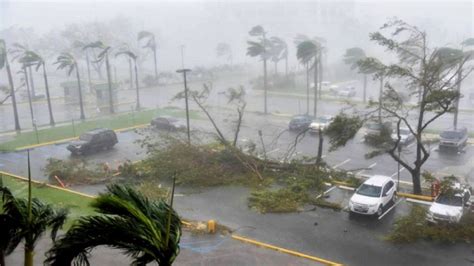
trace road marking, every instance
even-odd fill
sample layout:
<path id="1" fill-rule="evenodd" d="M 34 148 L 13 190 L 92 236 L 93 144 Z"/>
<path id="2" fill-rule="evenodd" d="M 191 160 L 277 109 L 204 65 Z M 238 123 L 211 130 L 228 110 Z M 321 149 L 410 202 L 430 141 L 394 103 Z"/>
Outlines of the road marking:
<path id="1" fill-rule="evenodd" d="M 315 198 L 318 199 L 330 192 L 338 186 L 333 186 L 327 190 Z"/>
<path id="2" fill-rule="evenodd" d="M 422 204 L 426 205 L 431 206 L 432 203 L 430 202 L 419 200 L 408 198 L 407 197 L 406 201 L 416 203 Z"/>
<path id="3" fill-rule="evenodd" d="M 371 169 L 377 165 L 377 163 L 374 163 L 372 164 L 367 168 Z"/>
<path id="4" fill-rule="evenodd" d="M 405 170 L 405 167 L 402 167 L 400 170 L 391 175 L 392 178 L 395 176 L 399 173 L 400 173 Z"/>
<path id="5" fill-rule="evenodd" d="M 267 155 L 271 153 L 276 152 L 280 150 L 280 148 L 277 148 L 273 150 L 266 153 Z"/>
<path id="6" fill-rule="evenodd" d="M 354 191 L 355 189 L 355 188 L 347 186 L 341 185 L 337 186 L 342 189 L 349 190 L 350 191 Z"/>
<path id="7" fill-rule="evenodd" d="M 346 159 L 346 160 L 334 166 L 333 165 L 333 169 L 335 169 L 345 164 L 350 161 L 352 160 L 350 159 Z"/>
<path id="8" fill-rule="evenodd" d="M 378 220 L 380 220 L 395 207 L 404 200 L 402 199 L 404 198 L 400 199 L 391 207 L 384 213 L 380 216 L 379 215 Z"/>
<path id="9" fill-rule="evenodd" d="M 308 259 L 314 261 L 327 265 L 342 265 L 342 264 L 317 257 L 305 254 L 295 251 L 283 248 L 268 244 L 264 243 L 251 239 L 232 234 L 231 236 L 233 239 L 241 241 L 245 243 L 249 243 L 260 247 L 266 248 L 284 253 L 295 256 Z"/>
<path id="10" fill-rule="evenodd" d="M 324 158 L 328 155 L 322 155 L 321 158 Z"/>
<path id="11" fill-rule="evenodd" d="M 361 175 L 365 170 L 370 169 L 371 169 L 377 165 L 377 163 L 374 163 L 370 165 L 366 168 L 368 169 L 363 169 L 357 172 L 356 175 Z"/>
<path id="12" fill-rule="evenodd" d="M 409 148 L 416 144 L 417 142 L 416 141 L 412 143 L 407 146 L 407 148 Z"/>

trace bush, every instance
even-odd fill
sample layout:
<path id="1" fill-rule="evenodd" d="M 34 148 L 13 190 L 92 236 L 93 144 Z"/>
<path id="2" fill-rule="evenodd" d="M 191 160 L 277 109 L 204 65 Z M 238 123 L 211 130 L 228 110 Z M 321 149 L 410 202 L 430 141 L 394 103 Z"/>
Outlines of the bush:
<path id="1" fill-rule="evenodd" d="M 429 224 L 426 219 L 427 210 L 420 206 L 414 205 L 411 210 L 410 214 L 397 220 L 394 225 L 394 227 L 387 237 L 388 240 L 397 243 L 410 243 L 419 240 L 427 240 L 445 243 L 452 243 L 463 242 L 470 243 L 474 238 L 474 215 L 470 212 L 464 215 L 459 224 Z"/>
<path id="2" fill-rule="evenodd" d="M 168 201 L 170 197 L 170 189 L 162 187 L 161 184 L 151 181 L 144 181 L 135 186 L 136 190 L 146 197 L 152 200 L 162 200 L 166 202 L 168 202 Z"/>
<path id="3" fill-rule="evenodd" d="M 69 184 L 93 184 L 102 183 L 111 179 L 112 177 L 112 172 L 103 164 L 97 164 L 90 167 L 86 161 L 81 159 L 63 160 L 51 158 L 48 158 L 47 163 L 44 170 L 49 179 L 50 183 L 56 183 L 58 182 L 55 178 L 56 175 L 62 182 Z"/>
<path id="4" fill-rule="evenodd" d="M 309 201 L 309 196 L 306 192 L 302 191 L 302 188 L 298 186 L 288 188 L 284 188 L 274 191 L 266 189 L 256 191 L 252 192 L 248 200 L 248 206 L 257 210 L 262 213 L 277 213 L 292 212 L 297 211 L 300 206 L 305 203 Z"/>

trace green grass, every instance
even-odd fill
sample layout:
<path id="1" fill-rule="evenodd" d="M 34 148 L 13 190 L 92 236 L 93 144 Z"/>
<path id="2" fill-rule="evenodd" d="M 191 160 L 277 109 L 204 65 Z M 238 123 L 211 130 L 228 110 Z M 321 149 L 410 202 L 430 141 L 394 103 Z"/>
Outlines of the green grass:
<path id="1" fill-rule="evenodd" d="M 69 212 L 68 219 L 64 228 L 68 228 L 72 225 L 73 221 L 82 216 L 94 214 L 94 210 L 89 205 L 93 199 L 87 197 L 61 190 L 48 187 L 47 186 L 33 183 L 32 186 L 32 196 L 37 198 L 46 203 L 48 203 L 58 208 L 68 208 Z M 8 176 L 3 176 L 3 185 L 11 190 L 15 197 L 27 197 L 28 185 L 26 181 L 19 180 Z"/>
<path id="2" fill-rule="evenodd" d="M 161 109 L 145 110 L 139 112 L 120 114 L 104 118 L 81 122 L 77 121 L 73 124 L 72 122 L 68 125 L 57 126 L 52 128 L 41 129 L 36 132 L 29 132 L 21 133 L 15 136 L 14 139 L 0 144 L 0 150 L 7 151 L 11 151 L 21 147 L 47 142 L 76 137 L 89 130 L 96 128 L 104 128 L 117 129 L 131 127 L 137 125 L 149 123 L 151 119 L 159 115 L 169 115 L 177 117 L 185 117 L 185 111 L 175 108 L 163 108 Z M 197 113 L 190 111 L 190 118 L 197 118 L 199 117 Z"/>

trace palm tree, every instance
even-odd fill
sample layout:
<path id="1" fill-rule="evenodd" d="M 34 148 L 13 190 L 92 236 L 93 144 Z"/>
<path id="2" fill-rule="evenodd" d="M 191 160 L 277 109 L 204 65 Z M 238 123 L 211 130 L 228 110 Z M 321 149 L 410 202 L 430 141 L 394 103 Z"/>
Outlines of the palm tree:
<path id="1" fill-rule="evenodd" d="M 352 70 L 358 68 L 358 62 L 366 58 L 366 54 L 364 50 L 358 47 L 354 47 L 346 50 L 346 52 L 344 56 L 344 62 L 349 65 L 350 65 Z M 363 102 L 366 103 L 366 99 L 367 79 L 367 74 L 371 74 L 362 72 L 363 76 Z"/>
<path id="2" fill-rule="evenodd" d="M 91 76 L 90 65 L 89 52 L 87 51 L 85 51 L 85 56 L 87 71 L 88 82 L 89 90 L 93 89 L 92 88 Z M 83 47 L 87 45 L 86 44 L 80 41 L 77 41 L 76 39 L 72 45 L 73 48 L 83 50 Z"/>
<path id="3" fill-rule="evenodd" d="M 31 170 L 30 163 L 30 157 L 28 151 L 28 199 L 19 198 L 15 198 L 9 190 L 5 188 L 1 188 L 2 196 L 2 204 L 3 211 L 2 216 L 11 226 L 8 230 L 10 239 L 1 239 L 7 243 L 5 251 L 5 256 L 12 249 L 14 249 L 19 242 L 18 238 L 24 242 L 24 266 L 33 266 L 34 250 L 37 242 L 44 233 L 51 228 L 51 237 L 54 241 L 57 233 L 62 227 L 67 218 L 67 210 L 63 209 L 56 210 L 50 205 L 42 202 L 36 198 L 32 198 Z M 4 229 L 2 224 L 2 231 Z"/>
<path id="4" fill-rule="evenodd" d="M 281 59 L 285 59 L 285 76 L 289 75 L 288 74 L 288 48 L 286 43 L 283 39 L 274 36 L 270 38 L 270 39 L 272 46 L 272 60 L 275 64 L 275 74 L 279 74 L 277 72 L 277 64 Z"/>
<path id="5" fill-rule="evenodd" d="M 11 71 L 10 66 L 7 55 L 7 50 L 5 41 L 2 39 L 0 39 L 0 69 L 6 68 L 6 70 L 9 82 L 11 92 L 10 93 L 11 98 L 12 102 L 14 117 L 15 128 L 16 132 L 21 130 L 19 122 L 19 118 L 18 114 L 17 105 L 13 80 Z"/>
<path id="6" fill-rule="evenodd" d="M 156 51 L 157 47 L 156 43 L 155 36 L 153 33 L 146 31 L 143 31 L 139 32 L 137 37 L 138 41 L 145 40 L 146 40 L 146 44 L 142 47 L 144 48 L 148 48 L 152 50 L 154 57 L 154 65 L 155 75 L 155 79 L 158 79 L 157 62 L 157 55 Z"/>
<path id="7" fill-rule="evenodd" d="M 138 110 L 141 108 L 140 103 L 139 84 L 137 66 L 137 55 L 131 51 L 129 50 L 121 49 L 123 50 L 118 52 L 117 51 L 116 56 L 123 55 L 127 56 L 130 59 L 128 60 L 133 60 L 134 64 L 135 77 L 136 93 L 136 109 Z M 132 80 L 129 81 L 132 82 Z"/>
<path id="8" fill-rule="evenodd" d="M 11 254 L 16 248 L 20 243 L 22 239 L 21 231 L 14 218 L 10 215 L 6 213 L 4 208 L 5 200 L 11 193 L 9 189 L 0 185 L 0 192 L 2 201 L 2 205 L 0 209 L 0 266 L 5 266 L 5 257 Z"/>
<path id="9" fill-rule="evenodd" d="M 267 61 L 270 55 L 270 47 L 271 47 L 270 43 L 266 38 L 266 33 L 262 26 L 258 25 L 252 28 L 249 33 L 250 36 L 261 37 L 256 41 L 249 41 L 247 42 L 249 46 L 247 48 L 247 55 L 253 57 L 260 57 L 263 62 L 263 71 L 264 77 L 263 81 L 264 85 L 264 113 L 267 114 L 267 88 L 268 90 L 267 81 Z"/>
<path id="10" fill-rule="evenodd" d="M 106 65 L 107 79 L 108 85 L 109 99 L 109 103 L 110 113 L 114 113 L 113 93 L 110 69 L 109 56 L 109 52 L 112 48 L 109 46 L 104 45 L 101 41 L 95 41 L 97 42 L 90 43 L 84 46 L 82 50 L 93 49 L 99 49 L 101 50 L 99 54 L 97 56 L 97 62 L 103 61 L 105 60 Z"/>
<path id="11" fill-rule="evenodd" d="M 317 116 L 318 84 L 318 78 L 319 74 L 318 70 L 318 66 L 321 53 L 321 45 L 315 40 L 305 40 L 298 44 L 297 49 L 297 57 L 300 62 L 304 64 L 310 64 L 310 62 L 313 62 L 311 67 L 314 71 L 314 108 L 313 113 L 315 117 Z"/>
<path id="12" fill-rule="evenodd" d="M 154 261 L 161 265 L 171 265 L 179 253 L 179 243 L 181 235 L 181 226 L 179 216 L 169 205 L 162 201 L 156 202 L 150 200 L 129 187 L 115 184 L 107 187 L 107 192 L 98 196 L 91 205 L 100 215 L 81 217 L 62 238 L 58 239 L 47 255 L 46 263 L 53 266 L 58 265 L 88 265 L 87 255 L 93 248 L 103 245 L 114 247 L 121 250 L 133 259 L 133 265 L 144 265 Z"/>
<path id="13" fill-rule="evenodd" d="M 22 64 L 24 68 L 31 69 L 31 67 L 35 66 L 37 72 L 42 66 L 43 72 L 43 79 L 44 77 L 46 95 L 49 114 L 50 121 L 50 125 L 53 126 L 55 125 L 52 108 L 48 82 L 46 69 L 45 65 L 45 61 L 40 55 L 33 51 L 29 50 L 24 46 L 16 43 L 14 44 L 15 48 L 12 52 L 18 60 L 18 62 Z M 32 83 L 30 81 L 30 85 L 33 91 Z M 29 72 L 30 77 L 31 79 L 31 72 Z M 32 93 L 34 98 L 34 91 L 33 93 Z"/>
<path id="14" fill-rule="evenodd" d="M 304 59 L 306 58 L 302 58 L 298 61 L 305 66 L 306 80 L 306 114 L 309 114 L 309 94 L 310 89 L 309 80 L 309 60 L 308 62 Z M 294 42 L 294 43 L 297 48 L 299 44 L 309 39 L 309 37 L 305 36 L 307 35 L 299 34 L 295 37 Z"/>
<path id="15" fill-rule="evenodd" d="M 229 44 L 225 43 L 219 43 L 216 48 L 216 51 L 217 57 L 221 57 L 225 56 L 227 61 L 231 63 L 229 64 L 232 65 L 233 56 L 232 55 L 232 50 Z"/>
<path id="16" fill-rule="evenodd" d="M 80 119 L 83 120 L 85 119 L 84 109 L 83 102 L 82 92 L 80 76 L 77 62 L 75 58 L 74 58 L 72 54 L 64 52 L 59 55 L 56 62 L 53 64 L 58 64 L 57 70 L 58 69 L 63 69 L 68 68 L 67 73 L 69 77 L 75 69 L 78 87 L 78 91 L 80 110 Z"/>

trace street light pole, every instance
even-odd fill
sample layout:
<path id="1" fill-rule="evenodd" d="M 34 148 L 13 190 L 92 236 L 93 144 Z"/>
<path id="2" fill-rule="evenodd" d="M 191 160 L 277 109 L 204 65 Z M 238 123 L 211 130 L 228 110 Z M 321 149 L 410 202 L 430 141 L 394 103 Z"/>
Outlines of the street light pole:
<path id="1" fill-rule="evenodd" d="M 188 144 L 190 144 L 190 134 L 189 111 L 188 94 L 187 81 L 186 77 L 186 73 L 191 71 L 190 69 L 186 69 L 182 68 L 184 69 L 179 69 L 175 72 L 179 73 L 183 73 L 184 83 L 185 100 L 186 116 L 187 134 Z"/>

